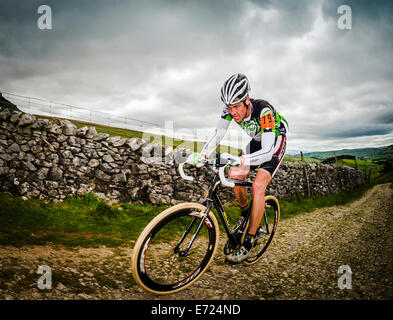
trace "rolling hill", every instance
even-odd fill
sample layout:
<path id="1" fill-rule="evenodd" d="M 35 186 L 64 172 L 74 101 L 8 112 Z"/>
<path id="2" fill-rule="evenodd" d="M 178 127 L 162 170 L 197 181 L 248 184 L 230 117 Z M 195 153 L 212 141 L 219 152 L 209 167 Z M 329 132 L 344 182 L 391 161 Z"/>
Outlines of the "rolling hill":
<path id="1" fill-rule="evenodd" d="M 315 159 L 320 160 L 324 160 L 331 157 L 343 155 L 351 155 L 356 157 L 361 160 L 373 160 L 375 161 L 382 160 L 386 161 L 387 160 L 393 161 L 393 144 L 388 146 L 381 147 L 375 148 L 367 148 L 347 149 L 335 150 L 319 152 L 313 152 L 305 153 L 304 156 Z"/>

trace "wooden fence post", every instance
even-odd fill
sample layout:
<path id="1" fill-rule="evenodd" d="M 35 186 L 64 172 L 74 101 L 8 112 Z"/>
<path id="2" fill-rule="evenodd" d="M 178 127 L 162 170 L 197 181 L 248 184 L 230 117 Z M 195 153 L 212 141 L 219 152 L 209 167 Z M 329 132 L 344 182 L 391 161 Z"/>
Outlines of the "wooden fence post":
<path id="1" fill-rule="evenodd" d="M 300 151 L 302 166 L 303 164 L 303 168 L 306 180 L 307 188 L 307 194 L 309 198 L 311 194 L 310 189 L 309 179 L 306 166 L 306 162 L 304 160 L 304 156 L 302 151 Z"/>
<path id="2" fill-rule="evenodd" d="M 357 164 L 357 160 L 356 155 L 354 159 L 355 161 L 355 169 L 358 170 Z"/>

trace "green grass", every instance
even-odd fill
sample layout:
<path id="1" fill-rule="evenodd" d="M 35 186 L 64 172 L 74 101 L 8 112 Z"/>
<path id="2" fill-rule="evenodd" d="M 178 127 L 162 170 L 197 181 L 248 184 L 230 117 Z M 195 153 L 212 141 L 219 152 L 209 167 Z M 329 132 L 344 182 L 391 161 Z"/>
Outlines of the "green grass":
<path id="1" fill-rule="evenodd" d="M 373 181 L 375 184 L 379 184 L 390 183 L 392 187 L 393 181 L 393 171 L 385 173 L 384 174 L 378 177 Z"/>
<path id="2" fill-rule="evenodd" d="M 336 150 L 320 152 L 312 152 L 306 153 L 303 155 L 320 159 L 325 159 L 336 156 L 345 155 L 353 155 L 357 157 L 358 158 L 362 157 L 365 158 L 369 158 L 374 156 L 382 151 L 382 150 L 387 147 L 383 147 L 379 148 L 368 148 L 348 149 Z"/>
<path id="3" fill-rule="evenodd" d="M 292 162 L 299 162 L 301 161 L 301 157 L 300 156 L 290 155 L 285 155 L 283 161 Z M 321 162 L 321 160 L 319 159 L 304 156 L 304 161 L 307 162 Z"/>
<path id="4" fill-rule="evenodd" d="M 374 163 L 370 160 L 357 160 L 355 164 L 355 160 L 349 159 L 342 159 L 337 161 L 336 165 L 346 165 L 351 167 L 356 168 L 361 171 L 365 171 L 366 177 L 370 177 L 371 181 L 372 180 L 383 174 L 384 165 L 382 164 L 378 164 Z"/>
<path id="5" fill-rule="evenodd" d="M 76 198 L 68 198 L 63 202 L 56 203 L 39 200 L 24 200 L 19 197 L 6 194 L 0 194 L 0 244 L 19 246 L 30 244 L 42 245 L 49 242 L 58 243 L 69 246 L 95 246 L 99 245 L 116 246 L 122 245 L 136 239 L 145 226 L 153 217 L 166 208 L 165 206 L 155 206 L 151 204 L 139 205 L 124 204 L 113 206 L 107 205 L 104 201 L 91 194 Z"/>
<path id="6" fill-rule="evenodd" d="M 169 206 L 156 206 L 149 203 L 142 205 L 124 203 L 110 206 L 93 194 L 87 194 L 81 197 L 68 198 L 62 202 L 55 202 L 39 200 L 23 200 L 22 198 L 5 193 L 0 193 L 0 245 L 11 245 L 15 246 L 32 245 L 44 245 L 48 243 L 60 244 L 70 247 L 96 247 L 100 245 L 105 245 L 109 247 L 128 246 L 133 243 L 144 228 L 156 215 L 165 210 Z M 290 199 L 280 201 L 281 213 L 281 219 L 286 219 L 301 213 L 311 212 L 319 208 L 346 204 L 360 198 L 365 192 L 375 185 L 375 183 L 368 183 L 350 191 L 342 192 L 325 196 L 313 196 L 309 198 L 304 198 L 298 194 Z M 239 208 L 234 201 L 232 205 L 224 207 L 231 227 L 239 217 Z M 379 183 L 393 183 L 393 174 L 389 174 L 379 178 Z M 224 231 L 221 222 L 219 222 L 221 231 Z M 180 230 L 172 230 L 176 233 Z"/>

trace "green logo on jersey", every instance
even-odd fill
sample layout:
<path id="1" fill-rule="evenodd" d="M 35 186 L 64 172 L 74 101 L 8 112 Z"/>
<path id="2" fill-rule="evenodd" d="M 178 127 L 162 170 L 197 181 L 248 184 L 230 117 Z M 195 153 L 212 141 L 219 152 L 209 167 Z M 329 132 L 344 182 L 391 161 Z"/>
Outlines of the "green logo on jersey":
<path id="1" fill-rule="evenodd" d="M 245 130 L 252 131 L 256 130 L 256 132 L 257 134 L 260 130 L 260 125 L 258 123 L 257 119 L 253 118 L 249 121 L 251 122 L 242 122 L 240 123 L 241 127 L 245 129 Z"/>

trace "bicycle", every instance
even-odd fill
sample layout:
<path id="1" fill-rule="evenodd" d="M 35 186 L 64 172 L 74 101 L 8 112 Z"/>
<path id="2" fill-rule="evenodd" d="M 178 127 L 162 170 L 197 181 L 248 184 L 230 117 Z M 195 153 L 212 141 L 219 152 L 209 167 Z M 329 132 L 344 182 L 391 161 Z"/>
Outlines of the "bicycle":
<path id="1" fill-rule="evenodd" d="M 218 153 L 213 161 L 205 160 L 205 164 L 212 164 L 212 180 L 203 204 L 190 202 L 178 204 L 167 209 L 160 213 L 147 225 L 138 238 L 134 246 L 131 262 L 132 274 L 138 285 L 147 291 L 156 294 L 171 294 L 184 289 L 197 281 L 208 268 L 218 250 L 219 236 L 219 228 L 217 219 L 211 210 L 214 204 L 228 238 L 224 247 L 224 254 L 226 255 L 238 249 L 243 241 L 248 227 L 252 204 L 252 199 L 244 222 L 231 228 L 226 214 L 217 193 L 220 183 L 228 188 L 235 185 L 252 186 L 252 182 L 247 180 L 227 179 L 224 170 L 232 164 L 231 158 L 224 158 Z M 267 250 L 274 236 L 279 222 L 280 212 L 279 202 L 274 196 L 268 195 L 265 199 L 265 210 L 260 226 L 254 240 L 250 256 L 242 262 L 247 265 L 251 265 L 257 262 Z M 185 175 L 183 167 L 185 163 L 181 163 L 178 168 L 182 178 L 191 181 L 193 177 Z"/>

